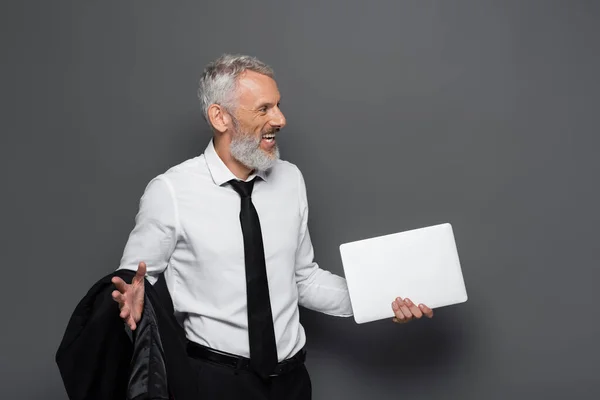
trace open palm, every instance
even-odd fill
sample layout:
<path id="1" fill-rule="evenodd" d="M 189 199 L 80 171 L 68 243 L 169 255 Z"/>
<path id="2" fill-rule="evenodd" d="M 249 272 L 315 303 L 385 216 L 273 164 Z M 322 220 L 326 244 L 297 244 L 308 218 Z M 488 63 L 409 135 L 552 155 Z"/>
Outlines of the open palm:
<path id="1" fill-rule="evenodd" d="M 146 271 L 146 264 L 140 261 L 136 274 L 132 280 L 131 284 L 127 284 L 124 280 L 119 277 L 114 276 L 111 280 L 117 290 L 112 291 L 112 298 L 119 304 L 120 316 L 132 331 L 136 329 L 137 325 L 141 318 L 144 304 L 144 283 Z"/>

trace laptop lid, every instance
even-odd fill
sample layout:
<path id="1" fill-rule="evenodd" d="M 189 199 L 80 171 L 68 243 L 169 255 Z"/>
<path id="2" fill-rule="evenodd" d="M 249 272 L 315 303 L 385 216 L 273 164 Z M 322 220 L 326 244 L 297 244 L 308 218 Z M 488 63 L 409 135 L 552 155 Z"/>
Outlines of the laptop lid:
<path id="1" fill-rule="evenodd" d="M 460 303 L 467 301 L 467 294 L 452 226 L 448 223 L 437 225 L 341 244 L 340 249 L 341 258 L 356 322 L 361 323 L 395 317 L 390 303 L 397 297 L 409 298 L 416 304 L 423 303 L 432 309 Z"/>

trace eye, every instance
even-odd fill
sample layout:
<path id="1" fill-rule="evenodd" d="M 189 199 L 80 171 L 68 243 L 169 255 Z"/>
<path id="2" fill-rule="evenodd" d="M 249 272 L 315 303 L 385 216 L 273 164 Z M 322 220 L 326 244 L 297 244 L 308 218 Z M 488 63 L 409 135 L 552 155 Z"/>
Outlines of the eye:
<path id="1" fill-rule="evenodd" d="M 265 113 L 267 110 L 267 106 L 263 106 L 258 109 L 258 110 L 263 113 Z"/>

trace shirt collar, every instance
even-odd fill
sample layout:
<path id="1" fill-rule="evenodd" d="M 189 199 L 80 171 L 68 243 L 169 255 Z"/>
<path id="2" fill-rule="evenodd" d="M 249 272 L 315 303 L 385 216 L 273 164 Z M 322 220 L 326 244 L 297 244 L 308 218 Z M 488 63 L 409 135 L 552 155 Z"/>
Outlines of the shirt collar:
<path id="1" fill-rule="evenodd" d="M 209 171 L 215 184 L 220 186 L 233 179 L 238 179 L 229 169 L 218 155 L 214 146 L 214 139 L 211 139 L 206 148 L 204 154 Z M 250 181 L 257 176 L 261 178 L 262 180 L 267 181 L 268 173 L 267 171 L 255 171 L 250 175 L 246 181 Z"/>

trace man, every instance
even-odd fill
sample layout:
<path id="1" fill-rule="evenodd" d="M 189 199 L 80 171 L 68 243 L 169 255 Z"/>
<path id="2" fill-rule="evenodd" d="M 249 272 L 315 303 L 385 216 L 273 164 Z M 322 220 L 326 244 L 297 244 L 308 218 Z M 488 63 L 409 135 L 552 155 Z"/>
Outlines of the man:
<path id="1" fill-rule="evenodd" d="M 298 305 L 334 316 L 349 317 L 352 311 L 345 279 L 320 268 L 313 258 L 313 249 L 307 225 L 308 206 L 303 176 L 296 166 L 279 158 L 277 136 L 287 122 L 280 108 L 280 96 L 272 69 L 257 59 L 246 56 L 224 55 L 207 66 L 200 81 L 199 95 L 204 116 L 215 134 L 204 153 L 180 164 L 153 179 L 148 185 L 141 199 L 135 226 L 126 245 L 119 269 L 138 270 L 130 285 L 118 277 L 112 279 L 117 289 L 112 298 L 119 303 L 120 316 L 133 331 L 142 317 L 145 278 L 152 282 L 163 272 L 172 298 L 176 314 L 185 329 L 190 360 L 198 371 L 198 382 L 206 399 L 311 399 L 311 382 L 304 364 L 305 332 L 299 321 Z M 433 315 L 431 308 L 398 298 L 392 302 L 396 323 Z"/>

